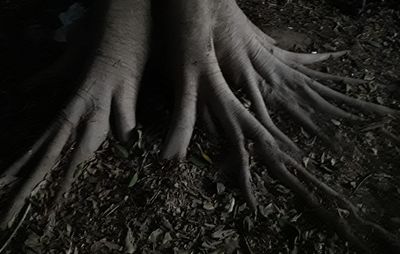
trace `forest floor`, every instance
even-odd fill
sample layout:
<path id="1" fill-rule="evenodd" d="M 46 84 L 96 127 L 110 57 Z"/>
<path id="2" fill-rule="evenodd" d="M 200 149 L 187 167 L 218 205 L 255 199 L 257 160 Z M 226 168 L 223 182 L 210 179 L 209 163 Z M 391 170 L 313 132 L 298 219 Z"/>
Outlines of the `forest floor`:
<path id="1" fill-rule="evenodd" d="M 53 179 L 52 184 L 44 184 L 43 189 L 34 196 L 34 208 L 6 253 L 232 253 L 354 253 L 351 247 L 323 224 L 313 218 L 313 213 L 301 204 L 289 190 L 268 175 L 268 170 L 260 165 L 252 158 L 251 167 L 255 192 L 260 204 L 260 213 L 252 214 L 235 186 L 221 175 L 220 170 L 223 160 L 224 143 L 204 132 L 200 128 L 196 129 L 190 148 L 187 161 L 182 163 L 162 162 L 158 160 L 160 143 L 165 132 L 163 119 L 137 129 L 132 145 L 122 146 L 111 139 L 107 141 L 91 160 L 77 169 L 77 179 L 65 202 L 54 211 L 49 208 L 49 201 L 57 188 L 57 181 L 63 181 L 57 168 L 48 179 Z M 281 47 L 300 52 L 323 52 L 351 49 L 349 56 L 319 64 L 313 68 L 331 73 L 361 78 L 371 82 L 361 85 L 350 85 L 342 83 L 329 83 L 332 88 L 355 97 L 400 109 L 400 12 L 380 4 L 369 4 L 361 15 L 348 16 L 324 1 L 313 0 L 305 1 L 300 0 L 282 1 L 240 0 L 240 5 L 246 13 L 262 30 L 276 39 Z M 319 177 L 357 204 L 367 217 L 382 224 L 391 231 L 400 235 L 400 146 L 387 135 L 388 131 L 400 136 L 400 124 L 390 119 L 372 119 L 350 124 L 334 119 L 325 127 L 342 138 L 342 152 L 334 152 L 279 111 L 275 111 L 274 120 L 305 152 L 304 163 Z"/>

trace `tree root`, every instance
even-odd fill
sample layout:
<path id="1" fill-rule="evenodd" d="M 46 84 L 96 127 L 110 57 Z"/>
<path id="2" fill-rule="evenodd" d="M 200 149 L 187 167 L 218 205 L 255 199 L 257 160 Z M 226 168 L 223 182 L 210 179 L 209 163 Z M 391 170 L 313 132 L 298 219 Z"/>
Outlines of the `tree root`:
<path id="1" fill-rule="evenodd" d="M 73 149 L 71 149 L 68 162 L 62 165 L 63 179 L 55 203 L 61 200 L 62 196 L 70 187 L 74 179 L 74 171 L 79 164 L 89 159 L 104 141 L 110 132 L 122 142 L 127 142 L 133 129 L 136 125 L 135 111 L 140 81 L 147 60 L 150 28 L 150 7 L 148 2 L 136 0 L 129 2 L 121 0 L 110 1 L 105 21 L 106 26 L 95 57 L 81 86 L 51 126 L 37 141 L 26 154 L 7 169 L 1 173 L 0 187 L 8 186 L 10 190 L 6 198 L 10 206 L 1 207 L 0 229 L 4 230 L 11 227 L 11 237 L 19 226 L 13 228 L 12 224 L 21 225 L 14 221 L 23 211 L 32 192 L 58 162 L 61 158 L 61 154 L 73 144 Z"/>
<path id="2" fill-rule="evenodd" d="M 176 111 L 193 108 L 193 102 L 200 101 L 199 108 L 208 110 L 205 115 L 206 126 L 211 126 L 213 132 L 217 128 L 229 142 L 235 166 L 234 170 L 245 198 L 252 209 L 257 209 L 257 203 L 251 187 L 251 177 L 249 171 L 249 153 L 246 149 L 247 140 L 254 142 L 257 154 L 273 175 L 285 184 L 308 204 L 322 220 L 327 222 L 342 236 L 363 252 L 370 252 L 367 234 L 373 239 L 384 239 L 388 250 L 400 250 L 397 238 L 377 224 L 362 218 L 355 206 L 341 195 L 319 180 L 293 159 L 298 155 L 299 149 L 273 122 L 268 112 L 269 106 L 278 105 L 285 110 L 304 127 L 328 142 L 332 139 L 320 128 L 313 118 L 317 113 L 350 120 L 358 120 L 363 119 L 329 102 L 331 100 L 369 114 L 400 116 L 398 111 L 382 106 L 358 100 L 335 91 L 315 80 L 333 80 L 359 84 L 365 81 L 349 78 L 344 78 L 318 72 L 305 67 L 304 64 L 312 64 L 333 57 L 338 57 L 348 53 L 347 51 L 321 54 L 300 54 L 288 52 L 274 46 L 273 41 L 262 35 L 258 29 L 254 27 L 233 3 L 220 3 L 217 8 L 223 9 L 225 14 L 217 11 L 217 17 L 203 18 L 201 25 L 195 22 L 200 19 L 193 18 L 193 27 L 215 27 L 212 31 L 204 32 L 204 36 L 211 33 L 212 47 L 204 48 L 206 43 L 188 39 L 188 44 L 195 45 L 195 49 L 203 49 L 204 55 L 189 53 L 183 56 L 186 69 L 196 72 L 191 76 L 197 78 L 197 84 L 187 85 L 188 104 L 175 105 Z M 316 194 L 312 193 L 297 177 L 288 170 L 291 167 L 296 169 L 304 182 L 317 188 L 323 195 L 325 201 L 330 201 L 330 207 L 337 206 L 350 212 L 351 216 L 344 218 L 334 210 L 322 204 Z M 169 150 L 167 158 L 182 158 L 182 151 L 187 151 L 188 141 L 180 142 L 179 138 L 164 145 Z M 194 124 L 192 116 L 197 112 L 194 109 L 187 119 L 181 113 L 180 126 L 185 133 L 192 133 Z M 249 110 L 234 93 L 238 89 L 242 89 L 251 105 Z M 204 24 L 204 20 L 217 19 L 215 26 Z M 199 15 L 204 15 L 206 6 L 197 6 Z M 182 30 L 191 31 L 183 26 Z M 190 53 L 191 47 L 186 47 Z M 171 49 L 174 54 L 180 54 Z"/>
<path id="3" fill-rule="evenodd" d="M 211 131 L 221 133 L 230 144 L 235 166 L 234 170 L 245 198 L 251 208 L 257 210 L 257 202 L 252 190 L 249 162 L 249 151 L 245 148 L 248 140 L 254 141 L 255 152 L 271 173 L 308 204 L 320 218 L 335 229 L 337 233 L 364 252 L 371 252 L 370 243 L 372 239 L 380 239 L 383 243 L 380 247 L 400 252 L 399 242 L 393 235 L 380 226 L 361 217 L 357 208 L 341 195 L 319 180 L 296 161 L 301 151 L 293 141 L 275 125 L 269 113 L 271 107 L 278 107 L 284 110 L 304 127 L 327 142 L 333 141 L 318 125 L 315 119 L 316 114 L 357 121 L 363 118 L 339 107 L 343 105 L 371 114 L 400 116 L 399 111 L 382 106 L 358 100 L 335 91 L 316 80 L 334 80 L 357 84 L 365 81 L 321 73 L 304 66 L 344 55 L 347 51 L 319 54 L 302 54 L 289 52 L 276 47 L 273 39 L 263 33 L 247 19 L 233 0 L 225 1 L 192 1 L 180 0 L 169 4 L 166 16 L 171 33 L 166 36 L 167 54 L 174 57 L 169 72 L 175 84 L 174 107 L 170 126 L 161 154 L 164 159 L 181 159 L 185 157 L 198 114 Z M 136 124 L 134 111 L 138 93 L 140 77 L 145 59 L 146 32 L 143 24 L 147 24 L 146 15 L 137 15 L 131 21 L 130 8 L 141 9 L 121 0 L 113 0 L 109 16 L 116 18 L 109 21 L 100 49 L 105 54 L 97 56 L 83 85 L 61 116 L 24 157 L 3 174 L 11 179 L 27 174 L 31 176 L 22 180 L 6 216 L 1 216 L 1 224 L 3 228 L 23 207 L 32 190 L 57 162 L 62 151 L 72 141 L 76 144 L 66 170 L 60 193 L 67 191 L 73 180 L 74 170 L 78 164 L 88 159 L 105 139 L 111 130 L 122 141 L 126 141 Z M 139 38 L 134 46 L 123 40 L 114 41 L 113 38 L 127 38 L 121 34 L 126 32 Z M 235 93 L 239 89 L 243 90 L 251 108 L 246 107 Z M 337 206 L 351 213 L 346 219 L 330 207 Z M 35 170 L 27 172 L 30 162 L 36 157 L 40 158 Z M 321 202 L 317 195 L 308 189 L 307 184 L 317 188 L 325 202 Z M 126 51 L 131 58 L 121 57 Z M 145 8 L 144 1 L 136 0 Z M 291 173 L 289 169 L 294 169 L 298 175 Z M 330 200 L 330 206 L 322 204 Z M 110 60 L 118 65 L 109 65 Z M 124 27 L 123 32 L 117 27 Z"/>

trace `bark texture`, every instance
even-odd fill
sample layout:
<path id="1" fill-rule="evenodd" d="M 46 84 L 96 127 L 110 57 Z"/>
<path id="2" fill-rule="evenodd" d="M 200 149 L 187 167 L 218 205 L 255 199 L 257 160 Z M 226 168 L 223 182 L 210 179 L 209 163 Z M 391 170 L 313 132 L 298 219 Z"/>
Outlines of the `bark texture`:
<path id="1" fill-rule="evenodd" d="M 275 177 L 286 185 L 309 205 L 321 219 L 331 225 L 343 237 L 364 252 L 370 252 L 369 241 L 378 239 L 383 249 L 400 251 L 398 240 L 390 233 L 375 223 L 365 220 L 353 204 L 307 171 L 297 160 L 301 152 L 295 143 L 275 125 L 269 113 L 271 107 L 278 107 L 284 110 L 304 127 L 326 141 L 331 142 L 331 138 L 320 128 L 315 120 L 318 114 L 328 115 L 334 118 L 357 120 L 362 118 L 335 105 L 346 105 L 364 113 L 399 116 L 399 111 L 352 98 L 335 91 L 321 83 L 325 79 L 356 83 L 364 81 L 334 76 L 315 71 L 305 66 L 334 57 L 339 57 L 349 52 L 341 52 L 318 54 L 302 54 L 285 51 L 274 45 L 275 41 L 252 24 L 233 0 L 220 1 L 208 0 L 170 0 L 161 2 L 144 0 L 114 0 L 109 2 L 104 29 L 94 60 L 80 88 L 53 124 L 23 157 L 2 173 L 1 186 L 12 186 L 16 191 L 8 196 L 10 206 L 3 210 L 0 219 L 2 229 L 7 227 L 17 218 L 11 227 L 11 236 L 18 228 L 18 223 L 29 208 L 29 197 L 34 188 L 57 163 L 63 150 L 73 143 L 72 157 L 64 167 L 65 179 L 60 188 L 59 194 L 67 192 L 72 182 L 75 168 L 90 157 L 110 133 L 125 143 L 136 124 L 135 110 L 143 71 L 149 55 L 150 45 L 159 45 L 150 42 L 152 28 L 152 7 L 163 8 L 161 20 L 165 20 L 163 33 L 157 37 L 162 39 L 164 59 L 168 59 L 167 72 L 174 84 L 174 104 L 170 124 L 161 154 L 163 159 L 184 159 L 191 139 L 196 120 L 200 119 L 211 131 L 220 133 L 230 144 L 234 166 L 232 170 L 250 207 L 256 211 L 257 202 L 252 192 L 247 142 L 254 142 L 254 151 Z M 332 209 L 336 204 L 350 212 L 349 218 L 343 218 Z M 250 107 L 242 102 L 237 94 L 240 89 L 250 102 Z M 38 158 L 40 162 L 33 166 L 30 161 Z M 315 194 L 309 186 L 319 189 Z"/>

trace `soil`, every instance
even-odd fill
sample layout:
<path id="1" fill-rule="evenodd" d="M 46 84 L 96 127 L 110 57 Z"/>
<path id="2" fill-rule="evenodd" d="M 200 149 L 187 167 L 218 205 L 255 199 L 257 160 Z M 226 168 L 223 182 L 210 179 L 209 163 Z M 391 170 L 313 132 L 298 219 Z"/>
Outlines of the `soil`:
<path id="1" fill-rule="evenodd" d="M 6 253 L 258 253 L 355 253 L 353 249 L 327 226 L 313 218 L 313 213 L 299 202 L 291 192 L 268 174 L 268 170 L 251 158 L 254 190 L 260 204 L 260 212 L 254 214 L 249 210 L 234 183 L 226 180 L 220 169 L 223 161 L 224 142 L 203 132 L 201 125 L 195 132 L 186 163 L 158 161 L 159 148 L 164 132 L 165 121 L 161 118 L 137 129 L 132 143 L 128 146 L 122 146 L 110 138 L 91 160 L 77 168 L 77 180 L 63 203 L 54 208 L 51 204 L 51 199 L 62 177 L 58 168 L 62 168 L 62 161 L 43 184 L 43 188 L 32 197 L 33 206 L 19 233 L 12 242 Z M 362 85 L 352 85 L 341 83 L 328 83 L 335 89 L 354 97 L 400 109 L 400 11 L 382 2 L 368 2 L 363 13 L 351 16 L 324 1 L 312 0 L 308 1 L 296 0 L 284 1 L 240 0 L 240 5 L 253 22 L 277 40 L 281 47 L 300 52 L 323 52 L 350 49 L 351 55 L 312 66 L 318 70 L 340 75 L 360 78 L 370 81 Z M 400 135 L 399 122 L 389 118 L 369 118 L 359 123 L 348 123 L 332 118 L 324 127 L 341 139 L 341 149 L 333 150 L 299 127 L 289 118 L 277 111 L 273 120 L 305 150 L 303 161 L 312 172 L 356 203 L 367 217 L 382 224 L 395 234 L 400 235 L 400 162 L 400 144 L 390 137 L 389 132 L 396 136 Z M 16 72 L 2 73 L 1 82 L 22 79 L 55 58 L 64 46 L 50 41 L 50 45 L 36 52 L 41 56 L 48 56 L 46 61 L 31 57 L 33 69 L 28 65 L 17 68 L 18 63 L 10 63 L 9 69 L 22 69 L 24 76 Z M 11 89 L 8 85 L 0 93 L 10 100 Z M 16 116 L 18 111 L 7 112 L 3 103 L 0 112 Z M 10 146 L 18 142 L 7 140 Z M 18 50 L 19 45 L 10 48 Z M 3 155 L 0 161 L 6 161 Z M 338 213 L 347 213 L 339 209 Z"/>

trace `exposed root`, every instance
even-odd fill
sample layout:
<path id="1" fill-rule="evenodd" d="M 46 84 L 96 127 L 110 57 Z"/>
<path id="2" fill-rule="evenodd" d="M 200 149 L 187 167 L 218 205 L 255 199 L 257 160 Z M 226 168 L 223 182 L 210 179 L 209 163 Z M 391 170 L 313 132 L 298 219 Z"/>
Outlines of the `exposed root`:
<path id="1" fill-rule="evenodd" d="M 399 111 L 352 98 L 335 91 L 315 80 L 333 80 L 357 84 L 364 83 L 364 81 L 350 78 L 344 78 L 318 72 L 304 66 L 322 61 L 332 57 L 338 57 L 348 53 L 347 51 L 323 54 L 300 54 L 288 52 L 277 48 L 272 40 L 265 36 L 249 22 L 232 1 L 228 3 L 215 4 L 226 14 L 214 10 L 218 22 L 210 34 L 213 45 L 200 56 L 196 53 L 186 55 L 199 57 L 188 59 L 187 63 L 194 61 L 199 64 L 195 66 L 198 85 L 192 85 L 192 90 L 188 94 L 199 94 L 200 109 L 207 108 L 206 119 L 207 125 L 218 126 L 223 135 L 231 143 L 236 165 L 236 171 L 242 191 L 250 207 L 255 208 L 257 203 L 251 188 L 251 177 L 248 171 L 248 152 L 245 148 L 246 139 L 255 143 L 255 150 L 272 174 L 286 185 L 309 205 L 319 217 L 330 225 L 342 236 L 363 252 L 371 252 L 369 238 L 383 239 L 388 246 L 381 245 L 382 249 L 399 250 L 394 236 L 377 224 L 363 219 L 354 205 L 303 168 L 295 159 L 298 148 L 273 122 L 268 112 L 268 107 L 277 105 L 283 108 L 304 127 L 329 143 L 332 139 L 320 128 L 315 120 L 315 115 L 320 114 L 336 118 L 344 118 L 350 120 L 359 120 L 363 118 L 338 107 L 343 105 L 365 112 L 381 115 L 397 115 Z M 250 109 L 248 109 L 233 92 L 238 89 L 245 93 L 246 99 L 250 101 Z M 336 205 L 351 212 L 351 216 L 345 219 L 334 209 Z M 323 195 L 319 197 L 307 188 L 306 184 L 315 186 Z M 287 169 L 295 167 L 304 183 Z M 198 45 L 192 41 L 188 50 L 200 48 L 204 45 Z M 197 18 L 193 18 L 191 25 L 198 27 Z M 192 123 L 192 119 L 187 119 L 182 122 Z M 323 203 L 318 199 L 328 197 Z M 335 105 L 327 100 L 332 100 L 339 104 Z M 189 63 L 188 69 L 193 70 Z"/>
<path id="2" fill-rule="evenodd" d="M 77 149 L 72 150 L 71 160 L 66 164 L 65 176 L 60 189 L 63 194 L 70 186 L 73 180 L 73 172 L 78 165 L 91 157 L 105 139 L 108 134 L 109 128 L 109 122 L 110 102 L 104 101 L 96 101 L 90 97 L 92 94 L 85 90 L 78 90 L 77 95 L 60 115 L 56 121 L 34 145 L 31 150 L 9 168 L 3 175 L 16 177 L 18 181 L 13 188 L 17 191 L 13 191 L 8 198 L 12 198 L 12 205 L 4 216 L 1 217 L 1 228 L 6 228 L 8 221 L 18 214 L 33 190 L 44 178 L 56 164 L 60 160 L 62 152 L 67 146 L 73 142 L 77 143 Z M 107 94 L 101 94 L 100 98 L 112 98 Z M 102 104 L 101 108 L 94 106 Z M 34 170 L 28 168 L 34 166 Z"/>
<path id="3" fill-rule="evenodd" d="M 252 103 L 253 110 L 256 116 L 259 120 L 261 124 L 263 124 L 266 129 L 277 139 L 278 143 L 282 143 L 281 147 L 284 147 L 290 150 L 291 153 L 296 154 L 302 153 L 301 152 L 295 143 L 285 134 L 278 128 L 272 120 L 268 111 L 267 105 L 264 100 L 262 93 L 258 87 L 258 83 L 265 85 L 262 80 L 256 72 L 246 75 L 245 81 L 244 79 L 243 85 L 246 90 L 249 99 Z M 258 77 L 260 81 L 257 83 L 254 77 Z"/>
<path id="4" fill-rule="evenodd" d="M 287 62 L 288 66 L 312 78 L 314 78 L 318 80 L 324 80 L 339 81 L 344 82 L 350 84 L 364 84 L 367 82 L 364 80 L 357 79 L 351 78 L 338 76 L 317 71 L 311 69 L 302 65 L 295 63 Z"/>
<path id="5" fill-rule="evenodd" d="M 11 242 L 18 232 L 18 231 L 22 225 L 25 221 L 31 209 L 31 204 L 28 204 L 26 208 L 23 210 L 25 210 L 23 214 L 19 219 L 16 226 L 14 227 L 9 235 L 9 236 L 5 241 L 0 248 L 0 253 L 4 253 L 4 252 L 8 246 Z"/>
<path id="6" fill-rule="evenodd" d="M 181 85 L 182 89 L 179 89 L 177 93 L 174 108 L 175 109 L 172 116 L 172 121 L 165 142 L 161 157 L 167 159 L 172 159 L 174 158 L 181 159 L 185 157 L 194 128 L 196 116 L 196 107 L 198 94 L 197 93 L 198 90 L 196 86 L 197 82 L 193 80 L 194 76 L 189 73 L 184 76 L 188 79 L 183 80 Z"/>
<path id="7" fill-rule="evenodd" d="M 388 115 L 399 116 L 399 111 L 383 106 L 367 102 L 350 97 L 336 91 L 328 87 L 323 85 L 318 82 L 313 81 L 309 83 L 310 87 L 314 89 L 320 94 L 337 102 L 343 103 L 349 106 L 364 112 L 367 113 L 374 113 L 380 115 Z"/>
<path id="8" fill-rule="evenodd" d="M 343 196 L 321 181 L 309 172 L 302 166 L 290 157 L 286 155 L 285 156 L 288 164 L 294 167 L 304 180 L 312 184 L 332 201 L 333 200 L 337 202 L 342 208 L 347 209 L 350 213 L 353 219 L 357 222 L 359 227 L 364 227 L 365 231 L 372 235 L 372 238 L 377 238 L 386 241 L 390 244 L 387 248 L 389 250 L 398 250 L 400 246 L 400 242 L 389 232 L 381 226 L 373 222 L 363 219 L 360 214 L 359 209 Z"/>
<path id="9" fill-rule="evenodd" d="M 60 161 L 63 151 L 69 150 L 69 162 L 60 164 L 63 176 L 63 180 L 54 203 L 61 201 L 62 195 L 69 190 L 74 179 L 74 173 L 77 166 L 91 157 L 111 132 L 121 142 L 127 142 L 133 129 L 136 125 L 136 104 L 142 73 L 148 57 L 148 46 L 150 19 L 150 7 L 147 1 L 134 0 L 134 1 L 115 0 L 110 2 L 105 20 L 106 26 L 93 61 L 81 86 L 51 126 L 38 140 L 27 153 L 10 167 L 1 173 L 1 186 L 11 185 L 10 190 L 6 196 L 9 207 L 1 207 L 0 230 L 6 230 L 10 233 L 5 240 L 7 244 L 14 235 L 22 222 L 13 219 L 21 219 L 20 214 L 26 214 L 30 196 L 33 191 L 51 170 Z M 69 149 L 72 144 L 73 148 Z"/>
<path id="10" fill-rule="evenodd" d="M 269 113 L 271 107 L 280 107 L 301 125 L 329 143 L 333 139 L 321 128 L 316 120 L 319 113 L 327 117 L 359 120 L 363 118 L 340 108 L 344 105 L 364 112 L 382 115 L 399 115 L 399 111 L 346 96 L 315 80 L 334 80 L 358 84 L 364 81 L 321 73 L 304 66 L 347 54 L 347 51 L 321 54 L 302 54 L 289 52 L 278 48 L 273 39 L 263 33 L 248 20 L 233 0 L 223 1 L 202 0 L 189 2 L 182 0 L 167 4 L 171 9 L 166 12 L 171 33 L 166 35 L 168 53 L 174 60 L 169 71 L 175 84 L 174 107 L 170 125 L 162 150 L 162 157 L 169 159 L 184 159 L 193 131 L 198 114 L 212 132 L 219 132 L 230 144 L 234 167 L 231 168 L 251 209 L 257 210 L 257 202 L 252 190 L 249 166 L 249 153 L 246 149 L 246 140 L 251 140 L 254 144 L 257 155 L 270 172 L 310 206 L 318 217 L 334 228 L 336 232 L 364 252 L 370 252 L 370 234 L 384 242 L 380 247 L 400 252 L 398 241 L 393 235 L 377 224 L 364 219 L 353 204 L 314 176 L 296 161 L 301 152 L 295 143 L 275 125 Z M 147 17 L 147 1 L 138 0 L 134 1 L 112 0 L 108 24 L 100 48 L 101 54 L 97 56 L 83 85 L 55 123 L 38 141 L 27 154 L 4 173 L 6 181 L 18 179 L 16 194 L 11 199 L 12 206 L 0 220 L 2 228 L 24 207 L 25 201 L 35 187 L 58 161 L 67 144 L 75 143 L 70 160 L 65 167 L 65 176 L 60 193 L 67 191 L 72 183 L 75 167 L 90 157 L 111 131 L 122 142 L 128 141 L 131 130 L 136 126 L 135 110 L 142 70 L 146 59 Z M 337 205 L 350 211 L 351 216 L 344 218 L 333 207 Z M 235 94 L 240 88 L 251 106 L 244 105 L 242 98 Z M 308 188 L 309 184 L 315 186 L 319 193 L 313 193 Z M 38 157 L 39 163 L 31 170 L 31 162 Z M 125 41 L 126 33 L 137 39 Z M 291 173 L 292 167 L 297 173 Z M 329 101 L 336 101 L 336 106 Z"/>
<path id="11" fill-rule="evenodd" d="M 126 143 L 129 141 L 131 132 L 136 126 L 135 111 L 135 107 L 137 103 L 138 91 L 137 85 L 131 85 L 126 87 L 128 89 L 119 89 L 115 91 L 112 97 L 111 106 L 112 127 L 117 139 L 124 143 Z"/>

